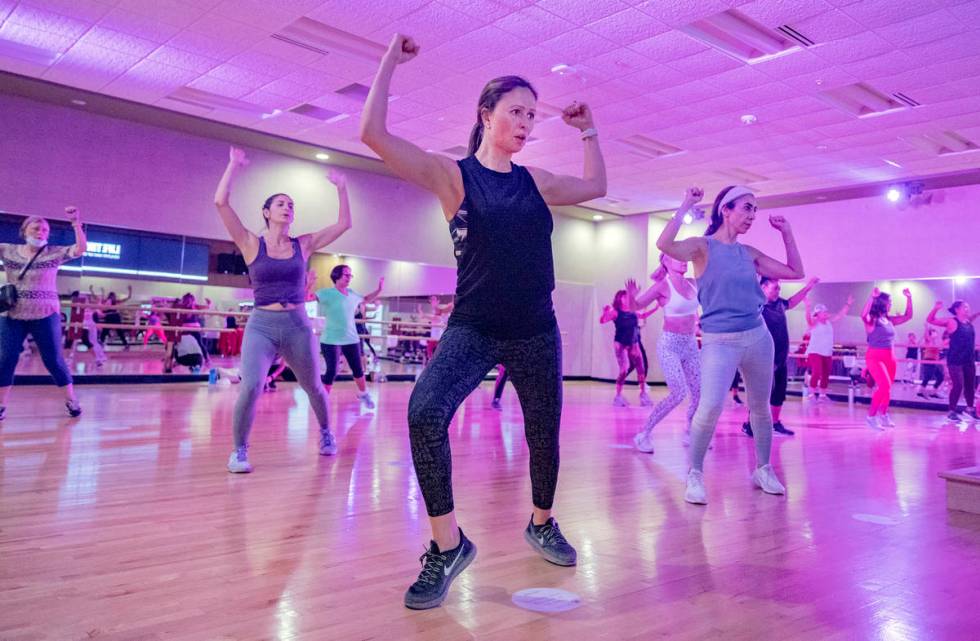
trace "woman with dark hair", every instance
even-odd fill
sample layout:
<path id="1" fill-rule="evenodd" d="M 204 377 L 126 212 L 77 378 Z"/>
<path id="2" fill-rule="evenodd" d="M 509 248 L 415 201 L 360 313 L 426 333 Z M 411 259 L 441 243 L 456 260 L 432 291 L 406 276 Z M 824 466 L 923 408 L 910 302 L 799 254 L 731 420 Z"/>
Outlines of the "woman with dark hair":
<path id="1" fill-rule="evenodd" d="M 657 347 L 658 358 L 670 393 L 654 408 L 642 430 L 634 438 L 634 444 L 639 451 L 652 454 L 654 449 L 649 437 L 655 426 L 661 421 L 690 394 L 691 399 L 686 416 L 685 442 L 689 443 L 691 424 L 699 402 L 700 394 L 700 356 L 695 335 L 698 324 L 698 290 L 696 282 L 684 276 L 688 263 L 674 259 L 665 253 L 660 256 L 660 266 L 652 276 L 654 284 L 634 298 L 639 309 L 655 301 L 664 312 L 663 329 Z M 638 290 L 635 281 L 629 281 L 627 289 Z"/>
<path id="2" fill-rule="evenodd" d="M 934 362 L 940 360 L 941 342 L 936 330 L 929 327 L 927 322 L 921 345 L 921 356 L 924 361 L 921 372 L 921 386 L 916 396 L 924 398 L 940 398 L 939 389 L 945 379 L 944 369 L 941 363 Z M 929 382 L 933 382 L 933 391 L 927 395 Z"/>
<path id="3" fill-rule="evenodd" d="M 73 380 L 61 350 L 60 302 L 57 287 L 57 271 L 62 264 L 81 256 L 86 248 L 86 239 L 76 207 L 66 207 L 65 212 L 74 230 L 76 243 L 69 246 L 53 246 L 48 244 L 50 225 L 44 218 L 33 216 L 26 218 L 20 226 L 20 236 L 25 242 L 21 244 L 0 243 L 0 252 L 8 283 L 16 286 L 18 297 L 14 306 L 0 315 L 0 421 L 4 418 L 8 398 L 14 378 L 14 374 L 26 336 L 32 336 L 41 354 L 42 360 L 58 387 L 64 390 L 65 404 L 68 414 L 75 418 L 82 412 L 73 388 Z"/>
<path id="4" fill-rule="evenodd" d="M 305 310 L 306 263 L 313 253 L 334 241 L 351 227 L 350 208 L 344 175 L 331 169 L 326 178 L 337 187 L 340 209 L 337 223 L 298 237 L 290 237 L 289 229 L 294 219 L 293 200 L 286 194 L 274 194 L 264 202 L 262 211 L 266 232 L 258 236 L 245 227 L 229 202 L 232 182 L 239 169 L 248 163 L 244 150 L 232 147 L 229 153 L 229 161 L 215 193 L 215 205 L 222 221 L 248 265 L 254 293 L 254 309 L 248 319 L 244 335 L 240 370 L 242 381 L 234 411 L 234 448 L 227 465 L 230 473 L 249 473 L 253 469 L 248 459 L 248 439 L 267 374 L 276 354 L 281 354 L 288 363 L 309 399 L 320 426 L 319 454 L 326 456 L 336 454 L 337 446 L 329 427 L 326 394 L 321 383 L 315 337 Z"/>
<path id="5" fill-rule="evenodd" d="M 614 344 L 614 354 L 619 370 L 616 382 L 616 394 L 613 400 L 614 405 L 620 407 L 629 407 L 628 403 L 622 395 L 622 391 L 628 372 L 632 369 L 636 369 L 640 392 L 639 399 L 642 406 L 651 406 L 652 402 L 647 392 L 645 384 L 646 371 L 639 348 L 639 324 L 640 316 L 636 311 L 635 304 L 628 290 L 620 290 L 615 293 L 612 305 L 606 305 L 600 318 L 600 324 L 613 322 L 615 327 Z M 654 310 L 647 311 L 644 317 L 649 316 Z"/>
<path id="6" fill-rule="evenodd" d="M 474 558 L 477 550 L 456 524 L 453 501 L 448 427 L 458 406 L 496 364 L 504 364 L 517 392 L 523 410 L 530 457 L 533 514 L 524 532 L 525 540 L 550 563 L 575 565 L 577 555 L 551 516 L 559 466 L 558 440 L 562 395 L 561 342 L 551 297 L 555 284 L 551 239 L 553 220 L 548 206 L 580 203 L 606 194 L 605 170 L 591 113 L 586 104 L 574 103 L 561 114 L 565 123 L 580 130 L 584 148 L 583 178 L 564 176 L 514 164 L 511 157 L 525 146 L 535 123 L 537 95 L 530 83 L 516 75 L 492 79 L 480 94 L 466 158 L 456 161 L 424 150 L 386 130 L 388 94 L 395 67 L 414 58 L 420 49 L 413 39 L 396 33 L 380 64 L 361 119 L 361 138 L 399 176 L 437 195 L 454 243 L 458 267 L 455 307 L 435 356 L 421 374 L 410 399 L 408 418 L 414 465 L 429 516 L 433 539 L 422 559 L 423 570 L 405 595 L 405 606 L 415 609 L 437 607 L 444 599 L 451 582 Z"/>
<path id="7" fill-rule="evenodd" d="M 730 186 L 722 190 L 714 201 L 710 223 L 703 237 L 676 240 L 684 216 L 704 195 L 698 187 L 689 188 L 682 204 L 657 240 L 657 248 L 678 261 L 693 261 L 698 285 L 698 297 L 702 310 L 701 393 L 691 430 L 691 468 L 688 475 L 685 501 L 704 505 L 707 501 L 703 478 L 703 463 L 735 371 L 740 370 L 745 381 L 751 426 L 755 437 L 756 465 L 752 478 L 755 485 L 768 494 L 783 494 L 785 490 L 770 463 L 773 423 L 769 400 L 773 380 L 774 342 L 761 314 L 766 298 L 759 284 L 759 277 L 798 279 L 804 276 L 803 266 L 789 223 L 784 217 L 771 215 L 768 222 L 781 233 L 787 257 L 786 263 L 779 262 L 753 247 L 737 242 L 738 237 L 749 230 L 755 219 L 757 207 L 753 190 L 743 186 Z"/>
<path id="8" fill-rule="evenodd" d="M 962 393 L 965 397 L 966 406 L 965 413 L 974 420 L 978 420 L 975 404 L 975 382 L 976 368 L 975 364 L 976 338 L 973 323 L 980 314 L 971 314 L 970 304 L 962 300 L 957 300 L 948 308 L 951 318 L 937 318 L 937 314 L 944 307 L 941 301 L 935 303 L 927 318 L 927 323 L 939 327 L 944 327 L 950 338 L 949 347 L 947 351 L 947 366 L 951 382 L 949 397 L 949 413 L 947 417 L 953 421 L 963 420 L 958 410 L 958 402 Z"/>
<path id="9" fill-rule="evenodd" d="M 122 304 L 128 301 L 132 298 L 132 285 L 127 285 L 128 291 L 126 297 L 118 298 L 115 292 L 110 292 L 104 300 L 104 304 L 111 306 L 101 310 L 102 318 L 102 322 L 108 324 L 119 325 L 123 323 L 122 313 L 114 306 Z M 118 328 L 103 328 L 100 333 L 99 340 L 102 344 L 107 344 L 108 338 L 114 331 L 124 346 L 124 350 L 128 351 L 129 347 L 127 336 L 127 331 L 117 327 Z"/>
<path id="10" fill-rule="evenodd" d="M 361 340 L 356 327 L 355 318 L 357 310 L 362 303 L 372 303 L 380 296 L 385 278 L 380 279 L 376 290 L 363 296 L 351 288 L 352 272 L 348 265 L 340 264 L 331 269 L 330 277 L 335 287 L 321 289 L 316 292 L 319 308 L 319 315 L 327 320 L 320 338 L 320 348 L 326 364 L 326 373 L 324 382 L 325 390 L 329 395 L 336 377 L 341 352 L 351 369 L 358 391 L 358 399 L 369 409 L 374 409 L 375 405 L 370 395 L 367 391 L 362 361 Z"/>
<path id="11" fill-rule="evenodd" d="M 868 339 L 868 349 L 866 355 L 866 368 L 875 382 L 875 386 L 866 420 L 868 426 L 876 430 L 895 426 L 888 413 L 891 391 L 896 376 L 897 366 L 892 350 L 895 336 L 895 327 L 911 320 L 913 313 L 911 292 L 907 288 L 902 291 L 907 301 L 905 312 L 899 316 L 888 315 L 892 304 L 890 295 L 882 292 L 875 287 L 861 314 Z"/>

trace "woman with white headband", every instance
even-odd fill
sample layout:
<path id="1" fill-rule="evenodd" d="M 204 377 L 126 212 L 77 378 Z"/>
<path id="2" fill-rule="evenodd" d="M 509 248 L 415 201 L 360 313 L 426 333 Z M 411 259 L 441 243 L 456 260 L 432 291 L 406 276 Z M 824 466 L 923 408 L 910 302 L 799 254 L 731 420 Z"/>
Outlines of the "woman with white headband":
<path id="1" fill-rule="evenodd" d="M 712 208 L 711 221 L 703 237 L 676 240 L 684 216 L 703 196 L 703 189 L 689 188 L 682 205 L 658 238 L 657 248 L 678 261 L 693 261 L 698 285 L 698 296 L 702 309 L 701 393 L 691 432 L 691 468 L 688 475 L 685 499 L 688 503 L 707 504 L 703 478 L 703 462 L 735 371 L 740 370 L 745 381 L 751 424 L 755 437 L 757 466 L 752 475 L 754 484 L 768 494 L 783 494 L 785 490 L 770 464 L 773 422 L 769 406 L 769 397 L 773 376 L 774 344 L 760 312 L 766 300 L 759 285 L 759 276 L 781 279 L 804 278 L 803 265 L 788 222 L 783 216 L 769 216 L 770 224 L 782 234 L 788 262 L 781 263 L 753 247 L 737 242 L 737 238 L 749 230 L 757 213 L 756 199 L 751 189 L 741 186 L 728 186 L 719 193 Z"/>
<path id="2" fill-rule="evenodd" d="M 837 314 L 831 315 L 825 304 L 817 304 L 812 307 L 808 298 L 804 299 L 806 307 L 806 319 L 811 337 L 807 347 L 807 365 L 810 370 L 810 385 L 813 401 L 822 400 L 828 400 L 829 377 L 832 366 L 834 339 L 834 329 L 832 324 L 844 317 L 854 301 L 853 296 L 848 296 L 847 302 Z"/>

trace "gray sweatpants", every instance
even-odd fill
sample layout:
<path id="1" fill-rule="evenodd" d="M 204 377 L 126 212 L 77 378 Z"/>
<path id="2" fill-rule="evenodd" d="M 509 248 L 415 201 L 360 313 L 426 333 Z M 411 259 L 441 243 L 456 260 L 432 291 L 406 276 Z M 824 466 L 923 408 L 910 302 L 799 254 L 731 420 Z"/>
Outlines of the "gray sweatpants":
<path id="1" fill-rule="evenodd" d="M 256 404 L 263 391 L 264 382 L 275 356 L 280 354 L 292 370 L 298 382 L 307 395 L 318 421 L 321 431 L 329 431 L 327 399 L 320 376 L 317 343 L 304 309 L 300 307 L 289 311 L 254 310 L 248 320 L 244 333 L 240 371 L 242 378 L 233 418 L 235 448 L 248 444 L 248 438 L 256 413 Z"/>

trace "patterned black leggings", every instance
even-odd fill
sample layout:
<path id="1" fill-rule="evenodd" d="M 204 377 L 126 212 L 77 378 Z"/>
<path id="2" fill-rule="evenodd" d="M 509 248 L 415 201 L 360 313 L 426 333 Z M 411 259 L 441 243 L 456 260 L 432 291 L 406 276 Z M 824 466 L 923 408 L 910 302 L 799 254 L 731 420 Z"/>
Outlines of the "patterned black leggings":
<path id="1" fill-rule="evenodd" d="M 445 331 L 434 356 L 420 376 L 409 400 L 408 417 L 412 453 L 415 471 L 430 517 L 445 515 L 454 510 L 451 479 L 452 465 L 448 433 L 449 425 L 458 407 L 497 363 L 504 365 L 517 393 L 524 415 L 526 439 L 529 445 L 533 504 L 540 509 L 551 509 L 556 488 L 559 465 L 559 427 L 562 404 L 561 345 L 558 327 L 528 339 L 504 340 L 491 338 L 469 327 L 452 326 Z"/>

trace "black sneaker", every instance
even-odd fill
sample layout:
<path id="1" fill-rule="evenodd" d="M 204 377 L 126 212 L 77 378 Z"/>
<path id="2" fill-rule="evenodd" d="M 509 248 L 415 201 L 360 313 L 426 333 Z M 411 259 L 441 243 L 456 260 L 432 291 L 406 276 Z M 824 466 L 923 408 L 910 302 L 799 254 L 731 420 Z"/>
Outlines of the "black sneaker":
<path id="1" fill-rule="evenodd" d="M 746 435 L 750 437 L 754 437 L 753 431 L 749 422 L 744 422 L 742 425 L 742 432 Z"/>
<path id="2" fill-rule="evenodd" d="M 920 391 L 920 392 L 917 393 L 917 396 L 926 399 L 924 398 L 928 398 L 925 393 Z"/>
<path id="3" fill-rule="evenodd" d="M 776 432 L 787 436 L 791 436 L 795 434 L 795 432 L 785 427 L 780 421 L 776 421 L 773 425 L 773 430 Z"/>
<path id="4" fill-rule="evenodd" d="M 735 404 L 739 406 L 743 406 L 744 404 L 742 400 L 737 393 L 733 395 L 733 400 Z"/>
<path id="5" fill-rule="evenodd" d="M 0 421 L 4 420 L 5 419 L 5 415 L 6 407 L 4 406 L 0 406 Z"/>
<path id="6" fill-rule="evenodd" d="M 961 421 L 962 419 L 961 415 L 956 411 L 952 411 L 948 413 L 947 418 L 948 420 L 956 422 Z"/>
<path id="7" fill-rule="evenodd" d="M 567 541 L 562 534 L 557 523 L 553 517 L 549 518 L 547 522 L 540 526 L 533 525 L 533 516 L 524 532 L 524 536 L 529 545 L 544 558 L 551 563 L 562 566 L 576 566 L 577 558 L 577 552 Z"/>
<path id="8" fill-rule="evenodd" d="M 77 417 L 81 415 L 82 411 L 81 407 L 77 400 L 75 401 L 66 401 L 65 405 L 67 412 L 70 417 Z"/>
<path id="9" fill-rule="evenodd" d="M 965 409 L 965 413 L 975 421 L 980 419 L 975 408 L 969 407 Z M 2 420 L 2 412 L 0 412 L 0 420 Z"/>
<path id="10" fill-rule="evenodd" d="M 475 545 L 460 530 L 460 544 L 455 549 L 442 553 L 434 541 L 430 541 L 430 547 L 420 558 L 422 569 L 417 579 L 405 593 L 405 606 L 410 609 L 421 610 L 438 607 L 445 598 L 452 581 L 474 560 L 477 552 Z"/>

